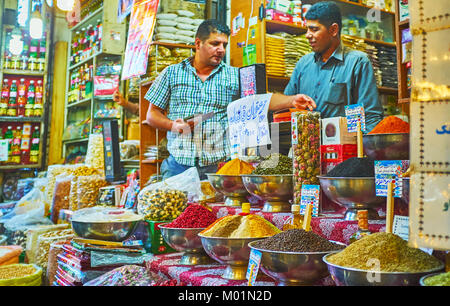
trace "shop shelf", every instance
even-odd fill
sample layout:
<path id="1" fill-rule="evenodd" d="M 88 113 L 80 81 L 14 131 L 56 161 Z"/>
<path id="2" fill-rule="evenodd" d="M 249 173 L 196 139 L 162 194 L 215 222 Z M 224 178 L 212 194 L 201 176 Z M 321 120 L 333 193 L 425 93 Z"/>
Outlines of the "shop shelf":
<path id="1" fill-rule="evenodd" d="M 86 104 L 92 100 L 92 98 L 85 98 L 87 99 L 80 100 L 76 102 L 68 104 L 67 107 L 68 108 L 74 107 L 77 106 L 82 106 Z"/>
<path id="2" fill-rule="evenodd" d="M 62 140 L 66 145 L 69 144 L 77 143 L 88 142 L 89 138 L 87 137 L 83 138 L 72 139 Z"/>
<path id="3" fill-rule="evenodd" d="M 159 159 L 145 160 L 145 159 L 141 161 L 144 164 L 151 164 L 162 163 L 164 159 Z"/>
<path id="4" fill-rule="evenodd" d="M 195 49 L 195 47 L 194 45 L 180 44 L 171 43 L 156 41 L 154 41 L 150 44 L 153 45 L 159 45 L 167 47 L 176 48 L 188 48 Z"/>
<path id="5" fill-rule="evenodd" d="M 39 164 L 21 164 L 19 165 L 0 165 L 0 170 L 24 170 L 40 168 L 42 166 Z"/>
<path id="6" fill-rule="evenodd" d="M 398 23 L 398 26 L 401 28 L 405 28 L 409 27 L 409 19 L 405 19 L 407 20 L 404 20 Z"/>
<path id="7" fill-rule="evenodd" d="M 28 76 L 43 76 L 47 73 L 44 71 L 34 71 L 22 70 L 4 69 L 3 72 L 3 74 L 17 75 Z"/>
<path id="8" fill-rule="evenodd" d="M 398 104 L 403 104 L 410 103 L 410 98 L 402 98 L 398 99 Z"/>
<path id="9" fill-rule="evenodd" d="M 347 4 L 354 5 L 362 7 L 369 9 L 377 9 L 377 8 L 365 5 L 365 4 L 354 2 L 346 0 L 339 0 L 337 1 L 343 3 Z M 385 9 L 379 9 L 381 12 L 392 15 L 395 15 L 395 12 L 392 12 Z"/>
<path id="10" fill-rule="evenodd" d="M 292 23 L 288 23 L 279 21 L 271 20 L 266 20 L 266 32 L 271 33 L 281 32 L 285 32 L 290 34 L 294 34 L 296 35 L 306 33 L 307 29 L 305 27 Z"/>
<path id="11" fill-rule="evenodd" d="M 75 64 L 70 66 L 69 69 L 69 71 L 79 67 L 88 62 L 93 60 L 94 58 L 100 54 L 100 53 L 96 52 L 98 53 L 96 53 L 81 61 Z"/>
<path id="12" fill-rule="evenodd" d="M 381 86 L 378 87 L 380 93 L 391 94 L 396 94 L 394 95 L 398 94 L 398 90 L 397 88 L 393 88 Z"/>
<path id="13" fill-rule="evenodd" d="M 41 117 L 16 117 L 4 116 L 0 116 L 0 122 L 40 122 L 44 119 Z"/>
<path id="14" fill-rule="evenodd" d="M 102 6 L 90 14 L 84 17 L 84 19 L 77 23 L 77 24 L 70 28 L 72 30 L 70 31 L 75 31 L 83 26 L 84 26 L 89 23 L 93 20 L 103 12 L 103 6 Z"/>

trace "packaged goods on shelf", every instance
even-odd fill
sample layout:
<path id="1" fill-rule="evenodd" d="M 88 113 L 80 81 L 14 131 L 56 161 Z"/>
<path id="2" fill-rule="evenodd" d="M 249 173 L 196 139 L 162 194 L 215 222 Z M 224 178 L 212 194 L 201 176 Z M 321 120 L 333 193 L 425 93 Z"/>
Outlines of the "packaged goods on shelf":
<path id="1" fill-rule="evenodd" d="M 61 224 L 57 225 L 51 224 L 53 225 L 45 225 L 37 226 L 28 230 L 27 232 L 26 245 L 26 250 L 25 248 L 27 258 L 29 263 L 36 263 L 37 258 L 38 246 L 38 240 L 39 236 L 45 233 L 67 229 L 69 227 L 68 224 Z"/>
<path id="2" fill-rule="evenodd" d="M 64 230 L 51 231 L 40 235 L 37 240 L 36 264 L 46 270 L 48 262 L 48 257 L 51 244 L 60 241 L 67 241 L 73 238 L 74 234 L 71 229 L 62 229 Z"/>
<path id="3" fill-rule="evenodd" d="M 104 156 L 104 148 L 103 135 L 98 133 L 91 133 L 89 136 L 87 151 L 85 160 L 85 164 L 99 170 L 100 173 L 104 174 L 105 157 Z"/>
<path id="4" fill-rule="evenodd" d="M 77 179 L 77 185 L 76 189 L 77 199 L 76 204 L 77 202 L 77 209 L 81 209 L 94 206 L 96 205 L 100 188 L 108 185 L 108 182 L 104 178 L 104 176 L 96 175 L 92 175 L 88 176 L 79 176 Z"/>
<path id="5" fill-rule="evenodd" d="M 121 160 L 127 160 L 135 158 L 139 155 L 139 140 L 126 140 L 124 141 L 119 143 L 119 147 Z"/>
<path id="6" fill-rule="evenodd" d="M 73 175 L 68 175 L 64 174 L 62 175 L 58 175 L 55 180 L 55 190 L 54 190 L 52 202 L 50 210 L 50 218 L 55 225 L 58 221 L 59 213 L 61 209 L 69 209 L 69 199 L 71 184 L 71 182 L 74 177 Z"/>

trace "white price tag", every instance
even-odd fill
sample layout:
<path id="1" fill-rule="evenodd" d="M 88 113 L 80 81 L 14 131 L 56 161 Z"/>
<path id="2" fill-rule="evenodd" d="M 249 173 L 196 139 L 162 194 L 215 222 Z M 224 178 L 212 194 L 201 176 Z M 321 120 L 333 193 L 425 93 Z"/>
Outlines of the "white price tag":
<path id="1" fill-rule="evenodd" d="M 8 159 L 8 153 L 9 141 L 7 139 L 4 139 L 0 140 L 0 161 L 7 161 Z"/>

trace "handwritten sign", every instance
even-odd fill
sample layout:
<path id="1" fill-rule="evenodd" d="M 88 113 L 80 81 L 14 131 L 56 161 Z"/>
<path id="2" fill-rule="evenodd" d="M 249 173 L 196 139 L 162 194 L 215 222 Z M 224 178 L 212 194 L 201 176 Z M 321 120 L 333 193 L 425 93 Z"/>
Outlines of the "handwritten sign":
<path id="1" fill-rule="evenodd" d="M 313 205 L 312 216 L 313 217 L 317 217 L 319 213 L 319 203 L 320 189 L 320 185 L 309 185 L 303 184 L 302 186 L 301 195 L 300 210 L 300 214 L 304 215 L 306 211 L 307 205 L 311 204 Z"/>
<path id="2" fill-rule="evenodd" d="M 347 126 L 348 132 L 357 132 L 357 121 L 361 122 L 361 131 L 364 132 L 366 131 L 365 120 L 365 115 L 364 108 L 362 104 L 354 104 L 346 106 L 345 107 L 345 111 L 347 122 Z"/>
<path id="3" fill-rule="evenodd" d="M 375 161 L 375 172 L 376 196 L 380 196 L 387 197 L 387 184 L 390 182 L 394 182 L 393 196 L 398 198 L 402 196 L 402 183 L 401 174 L 404 173 L 409 166 L 409 160 L 383 160 L 381 161 Z"/>
<path id="4" fill-rule="evenodd" d="M 245 148 L 254 147 L 271 144 L 269 129 L 268 119 L 267 117 L 269 105 L 272 94 L 262 94 L 244 97 L 229 104 L 227 108 L 227 112 L 229 127 L 229 137 L 231 148 L 231 152 L 232 156 L 241 153 Z"/>
<path id="5" fill-rule="evenodd" d="M 255 284 L 257 275 L 259 270 L 262 254 L 259 250 L 251 249 L 248 267 L 246 275 L 246 277 L 248 280 L 248 286 L 254 286 Z"/>

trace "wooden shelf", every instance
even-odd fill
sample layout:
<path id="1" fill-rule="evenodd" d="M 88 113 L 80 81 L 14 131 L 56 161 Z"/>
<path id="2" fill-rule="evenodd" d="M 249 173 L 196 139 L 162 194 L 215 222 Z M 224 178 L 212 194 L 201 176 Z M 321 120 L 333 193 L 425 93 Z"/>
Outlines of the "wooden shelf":
<path id="1" fill-rule="evenodd" d="M 4 69 L 3 74 L 21 75 L 26 76 L 43 76 L 47 73 L 44 71 L 34 71 L 22 70 Z"/>
<path id="2" fill-rule="evenodd" d="M 398 25 L 400 28 L 405 28 L 409 27 L 409 19 L 401 21 L 398 23 Z"/>
<path id="3" fill-rule="evenodd" d="M 80 143 L 84 142 L 88 142 L 89 138 L 87 137 L 85 138 L 80 138 L 74 139 L 62 140 L 63 143 L 67 145 L 67 144 Z"/>
<path id="4" fill-rule="evenodd" d="M 154 41 L 150 44 L 153 45 L 157 45 L 174 48 L 186 48 L 195 49 L 195 47 L 194 45 L 180 44 L 171 43 L 156 41 Z"/>
<path id="5" fill-rule="evenodd" d="M 94 53 L 96 54 L 92 55 L 85 59 L 80 62 L 77 63 L 70 66 L 68 70 L 69 70 L 69 71 L 79 67 L 88 62 L 92 60 L 101 53 Z"/>
<path id="6" fill-rule="evenodd" d="M 42 166 L 39 164 L 21 164 L 17 165 L 0 165 L 0 170 L 25 170 L 39 168 Z"/>
<path id="7" fill-rule="evenodd" d="M 405 104 L 410 103 L 410 98 L 402 98 L 398 99 L 398 104 Z"/>
<path id="8" fill-rule="evenodd" d="M 307 30 L 306 27 L 301 26 L 293 23 L 288 23 L 279 21 L 271 20 L 265 20 L 266 24 L 266 30 L 269 34 L 279 32 L 285 32 L 290 34 L 294 34 L 296 35 L 306 33 Z"/>
<path id="9" fill-rule="evenodd" d="M 369 9 L 377 9 L 377 8 L 365 5 L 361 3 L 354 2 L 345 0 L 338 0 L 338 2 L 339 2 L 352 5 L 363 7 Z M 392 12 L 385 9 L 379 9 L 381 12 L 392 15 L 395 15 L 395 12 Z"/>
<path id="10" fill-rule="evenodd" d="M 14 117 L 4 116 L 0 116 L 0 122 L 40 122 L 44 119 L 41 117 Z"/>
<path id="11" fill-rule="evenodd" d="M 396 88 L 385 87 L 383 86 L 379 86 L 378 89 L 380 93 L 390 94 L 394 94 L 397 95 L 398 93 L 398 89 Z"/>
<path id="12" fill-rule="evenodd" d="M 141 162 L 144 164 L 151 164 L 162 163 L 164 159 L 155 159 L 153 160 L 142 160 Z"/>
<path id="13" fill-rule="evenodd" d="M 79 106 L 82 106 L 86 104 L 86 105 L 93 99 L 91 98 L 85 98 L 87 99 L 80 100 L 76 102 L 68 104 L 67 107 L 68 108 Z"/>

